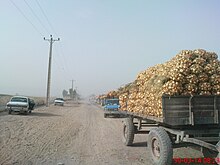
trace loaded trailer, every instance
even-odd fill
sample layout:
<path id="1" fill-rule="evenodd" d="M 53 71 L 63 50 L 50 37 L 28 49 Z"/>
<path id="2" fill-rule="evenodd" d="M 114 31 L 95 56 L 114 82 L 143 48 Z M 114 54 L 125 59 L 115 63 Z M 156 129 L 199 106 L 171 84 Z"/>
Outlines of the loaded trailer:
<path id="1" fill-rule="evenodd" d="M 130 146 L 133 144 L 135 134 L 148 134 L 147 144 L 149 152 L 149 157 L 151 160 L 152 164 L 159 165 L 168 165 L 172 164 L 173 160 L 173 148 L 186 147 L 191 147 L 195 149 L 199 149 L 203 153 L 204 157 L 203 159 L 179 159 L 177 163 L 181 163 L 194 164 L 199 163 L 203 164 L 214 163 L 220 164 L 220 117 L 220 96 L 167 96 L 163 95 L 162 98 L 162 109 L 163 117 L 146 116 L 140 113 L 133 112 L 129 111 L 120 111 L 121 115 L 125 118 L 123 122 L 123 141 L 125 145 Z"/>

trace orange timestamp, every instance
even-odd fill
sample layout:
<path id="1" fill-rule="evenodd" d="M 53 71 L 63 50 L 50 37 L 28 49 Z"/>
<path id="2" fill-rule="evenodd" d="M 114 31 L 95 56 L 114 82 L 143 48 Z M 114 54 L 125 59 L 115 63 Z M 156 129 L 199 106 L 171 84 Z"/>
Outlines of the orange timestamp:
<path id="1" fill-rule="evenodd" d="M 213 158 L 205 157 L 203 158 L 173 158 L 173 164 L 213 164 L 220 163 L 220 158 Z"/>

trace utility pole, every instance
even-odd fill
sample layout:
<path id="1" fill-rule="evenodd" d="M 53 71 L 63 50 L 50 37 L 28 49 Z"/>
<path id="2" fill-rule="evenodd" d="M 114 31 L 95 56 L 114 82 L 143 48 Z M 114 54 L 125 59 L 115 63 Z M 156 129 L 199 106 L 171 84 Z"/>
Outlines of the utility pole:
<path id="1" fill-rule="evenodd" d="M 77 90 L 77 86 L 75 90 L 76 90 L 76 101 L 78 105 L 78 97 Z"/>
<path id="2" fill-rule="evenodd" d="M 73 82 L 76 80 L 71 80 L 72 82 L 72 91 L 73 89 Z"/>
<path id="3" fill-rule="evenodd" d="M 52 38 L 52 35 L 50 35 L 50 39 L 46 39 L 44 36 L 44 40 L 46 41 L 49 41 L 50 45 L 49 57 L 48 72 L 47 88 L 46 105 L 48 108 L 49 106 L 50 91 L 51 77 L 51 67 L 52 53 L 52 45 L 55 41 L 59 41 L 61 39 L 59 38 L 56 40 Z"/>
<path id="4" fill-rule="evenodd" d="M 73 82 L 76 81 L 72 79 L 71 82 L 72 80 L 72 92 L 71 96 L 73 99 Z"/>

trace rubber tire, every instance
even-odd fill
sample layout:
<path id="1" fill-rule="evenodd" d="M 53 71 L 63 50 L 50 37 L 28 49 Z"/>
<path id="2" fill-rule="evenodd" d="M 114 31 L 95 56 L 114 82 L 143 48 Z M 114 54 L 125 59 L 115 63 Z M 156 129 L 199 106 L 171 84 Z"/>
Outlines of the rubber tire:
<path id="1" fill-rule="evenodd" d="M 134 133 L 136 134 L 138 131 L 138 126 L 134 126 Z"/>
<path id="2" fill-rule="evenodd" d="M 123 138 L 123 143 L 127 146 L 131 146 L 133 144 L 135 132 L 133 121 L 133 118 L 129 117 L 131 118 L 126 118 L 123 123 L 123 136 L 122 134 Z"/>
<path id="3" fill-rule="evenodd" d="M 168 134 L 167 133 L 163 128 L 154 128 L 152 129 L 151 129 L 149 134 L 148 137 L 148 149 L 150 154 L 149 157 L 153 165 L 170 165 L 172 164 L 173 154 L 172 144 Z M 158 140 L 159 144 L 159 158 L 157 158 L 154 154 L 153 147 L 154 149 L 153 144 L 154 140 Z"/>
<path id="4" fill-rule="evenodd" d="M 11 114 L 12 112 L 12 110 L 10 108 L 8 111 L 8 114 Z"/>
<path id="5" fill-rule="evenodd" d="M 204 158 L 214 158 L 215 159 L 217 157 L 218 153 L 207 148 L 203 147 L 202 150 L 202 151 Z"/>
<path id="6" fill-rule="evenodd" d="M 104 118 L 107 118 L 107 114 L 104 114 Z"/>
<path id="7" fill-rule="evenodd" d="M 30 110 L 27 112 L 32 113 L 32 111 Z"/>

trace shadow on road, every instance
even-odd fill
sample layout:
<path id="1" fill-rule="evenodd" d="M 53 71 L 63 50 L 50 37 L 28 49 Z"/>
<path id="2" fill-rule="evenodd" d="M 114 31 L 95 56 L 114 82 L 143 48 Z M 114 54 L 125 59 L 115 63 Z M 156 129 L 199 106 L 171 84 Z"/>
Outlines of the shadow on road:
<path id="1" fill-rule="evenodd" d="M 131 147 L 147 147 L 147 142 L 135 142 L 137 143 L 133 143 Z"/>
<path id="2" fill-rule="evenodd" d="M 62 115 L 51 114 L 53 113 L 39 112 L 34 112 L 26 114 L 17 112 L 12 112 L 12 114 L 9 114 L 5 111 L 4 111 L 0 113 L 0 116 L 13 115 L 29 116 L 33 116 L 44 117 L 51 117 L 56 116 L 60 116 Z"/>
<path id="3" fill-rule="evenodd" d="M 0 111 L 0 116 L 4 116 L 9 114 L 5 111 Z"/>
<path id="4" fill-rule="evenodd" d="M 66 104 L 63 106 L 68 107 L 80 107 L 80 104 Z"/>
<path id="5" fill-rule="evenodd" d="M 44 117 L 48 117 L 59 116 L 61 115 L 51 114 L 53 113 L 39 112 L 33 112 L 26 115 L 27 116 L 33 116 Z M 19 115 L 23 115 L 25 114 L 21 114 Z"/>

